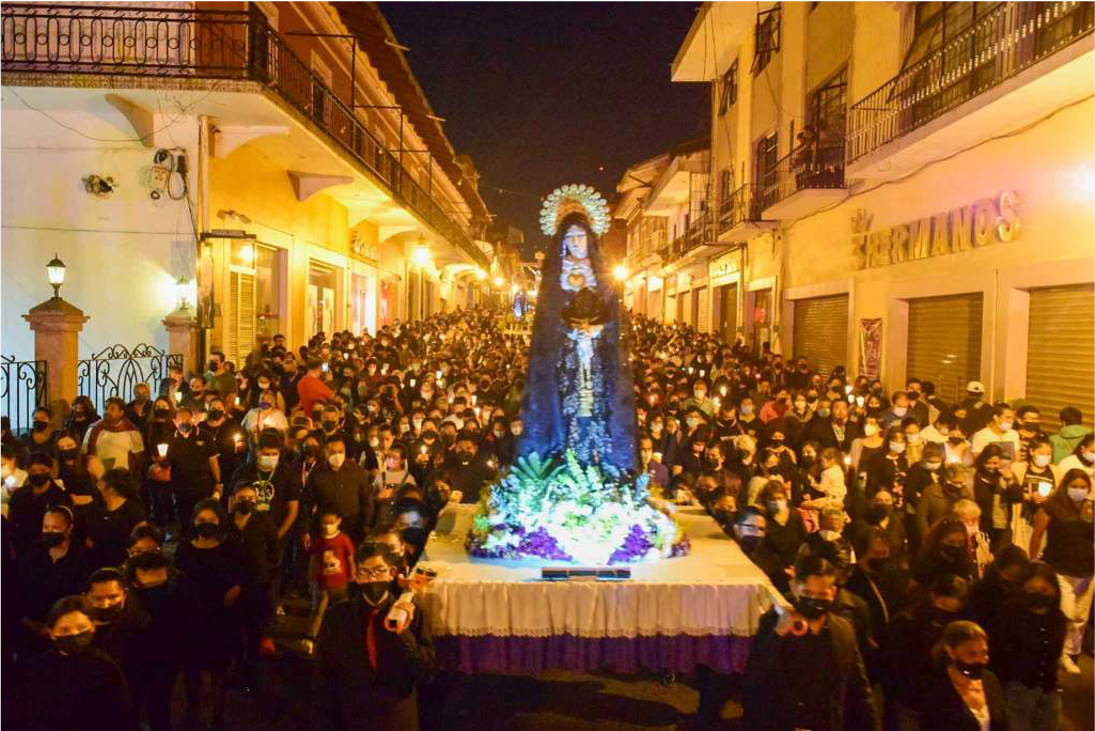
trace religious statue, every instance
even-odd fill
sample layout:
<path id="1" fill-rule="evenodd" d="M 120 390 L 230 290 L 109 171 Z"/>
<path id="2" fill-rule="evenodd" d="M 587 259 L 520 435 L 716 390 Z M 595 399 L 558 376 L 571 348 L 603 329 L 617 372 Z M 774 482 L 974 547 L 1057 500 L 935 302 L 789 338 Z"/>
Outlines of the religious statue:
<path id="1" fill-rule="evenodd" d="M 558 208 L 563 215 L 556 227 L 552 245 L 546 257 L 540 294 L 532 331 L 529 372 L 522 412 L 526 433 L 518 446 L 517 457 L 535 452 L 542 456 L 559 456 L 571 450 L 582 465 L 594 464 L 611 472 L 623 472 L 634 469 L 634 409 L 632 379 L 618 293 L 608 276 L 594 224 L 602 220 L 581 205 L 564 200 Z"/>

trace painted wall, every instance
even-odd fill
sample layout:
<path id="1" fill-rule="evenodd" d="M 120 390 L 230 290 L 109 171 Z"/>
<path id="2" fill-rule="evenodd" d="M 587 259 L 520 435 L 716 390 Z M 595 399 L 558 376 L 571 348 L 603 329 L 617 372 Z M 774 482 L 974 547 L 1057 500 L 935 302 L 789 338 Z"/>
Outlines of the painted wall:
<path id="1" fill-rule="evenodd" d="M 136 137 L 132 128 L 101 98 L 88 101 L 80 110 L 50 109 L 51 120 L 39 113 L 5 104 L 0 142 L 0 174 L 3 234 L 0 249 L 3 294 L 2 353 L 20 359 L 33 359 L 33 336 L 21 315 L 53 294 L 46 280 L 45 264 L 57 254 L 67 266 L 66 282 L 60 294 L 91 318 L 78 339 L 80 356 L 86 357 L 116 343 L 131 347 L 144 342 L 166 350 L 168 338 L 161 321 L 177 304 L 174 282 L 181 276 L 194 278 L 195 243 L 185 201 L 151 200 L 145 180 L 155 151 L 137 142 L 101 142 L 96 140 L 128 140 Z M 87 194 L 82 179 L 91 174 L 113 177 L 118 186 L 109 199 L 103 200 Z M 173 143 L 189 150 L 192 161 L 197 128 L 184 118 L 169 128 Z M 82 134 L 62 128 L 58 123 L 74 128 Z M 157 114 L 157 126 L 167 123 Z"/>

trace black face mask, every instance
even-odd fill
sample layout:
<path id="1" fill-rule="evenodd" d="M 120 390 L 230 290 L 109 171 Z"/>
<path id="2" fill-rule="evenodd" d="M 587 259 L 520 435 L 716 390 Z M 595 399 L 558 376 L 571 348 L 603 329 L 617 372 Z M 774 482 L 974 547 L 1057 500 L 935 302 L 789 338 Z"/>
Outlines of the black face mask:
<path id="1" fill-rule="evenodd" d="M 124 610 L 124 606 L 120 604 L 116 604 L 108 607 L 100 608 L 94 608 L 93 613 L 96 620 L 103 623 L 111 623 L 117 620 L 122 614 Z"/>
<path id="2" fill-rule="evenodd" d="M 739 538 L 738 541 L 743 551 L 748 555 L 752 555 L 752 554 L 760 543 L 762 539 L 760 536 L 754 535 L 747 535 Z"/>
<path id="3" fill-rule="evenodd" d="M 878 523 L 892 515 L 893 509 L 892 505 L 875 505 L 870 508 L 870 516 L 871 522 Z"/>
<path id="4" fill-rule="evenodd" d="M 473 457 L 472 453 L 467 451 L 460 451 L 457 455 L 457 460 L 461 466 L 468 466 L 472 463 Z"/>
<path id="5" fill-rule="evenodd" d="M 212 538 L 217 536 L 219 532 L 219 525 L 212 523 L 197 523 L 194 528 L 197 535 L 202 538 Z"/>
<path id="6" fill-rule="evenodd" d="M 58 450 L 58 454 L 60 461 L 64 462 L 68 461 L 73 460 L 78 456 L 78 449 L 73 448 L 69 449 Z"/>
<path id="7" fill-rule="evenodd" d="M 234 510 L 241 515 L 248 515 L 252 513 L 254 509 L 254 504 L 251 500 L 246 500 L 236 504 Z"/>
<path id="8" fill-rule="evenodd" d="M 966 548 L 961 546 L 947 545 L 941 545 L 939 549 L 940 556 L 952 563 L 956 563 L 962 560 L 965 556 L 967 552 Z"/>
<path id="9" fill-rule="evenodd" d="M 406 527 L 401 532 L 401 536 L 405 543 L 420 547 L 424 546 L 428 539 L 429 533 L 427 529 L 419 527 Z"/>
<path id="10" fill-rule="evenodd" d="M 888 558 L 875 557 L 867 560 L 867 565 L 871 572 L 876 574 L 884 572 L 888 568 L 889 562 Z"/>
<path id="11" fill-rule="evenodd" d="M 28 482 L 35 487 L 42 487 L 50 483 L 51 477 L 49 473 L 38 473 L 28 476 Z"/>
<path id="12" fill-rule="evenodd" d="M 957 446 L 962 444 L 966 440 L 962 437 L 950 436 L 947 441 L 953 446 Z"/>
<path id="13" fill-rule="evenodd" d="M 37 432 L 42 432 L 46 430 L 49 425 L 49 421 L 39 420 L 33 420 L 33 430 Z"/>
<path id="14" fill-rule="evenodd" d="M 801 597 L 796 599 L 795 604 L 795 609 L 804 617 L 811 620 L 821 618 L 824 614 L 828 612 L 832 604 L 832 600 L 807 597 Z"/>
<path id="15" fill-rule="evenodd" d="M 208 420 L 213 421 L 218 421 L 224 416 L 225 412 L 220 409 L 213 409 L 208 412 Z"/>
<path id="16" fill-rule="evenodd" d="M 190 433 L 192 429 L 192 424 L 185 422 L 178 425 L 178 430 L 181 434 L 185 435 Z"/>
<path id="17" fill-rule="evenodd" d="M 78 422 L 87 421 L 87 415 L 82 412 L 78 413 L 74 413 L 72 417 L 74 421 Z"/>
<path id="18" fill-rule="evenodd" d="M 318 457 L 319 453 L 319 446 L 315 444 L 309 444 L 304 447 L 304 453 L 310 458 L 314 459 Z"/>
<path id="19" fill-rule="evenodd" d="M 1036 610 L 1051 609 L 1059 606 L 1059 601 L 1057 597 L 1037 592 L 1028 592 L 1023 594 L 1023 601 L 1027 608 L 1031 610 Z"/>
<path id="20" fill-rule="evenodd" d="M 54 645 L 62 652 L 69 655 L 82 654 L 91 648 L 94 635 L 91 631 L 88 631 L 77 634 L 58 637 L 54 639 Z"/>
<path id="21" fill-rule="evenodd" d="M 42 544 L 47 548 L 54 548 L 60 546 L 64 541 L 66 537 L 64 533 L 56 532 L 43 532 L 41 535 Z"/>
<path id="22" fill-rule="evenodd" d="M 153 409 L 153 414 L 156 419 L 163 419 L 169 416 L 170 410 L 166 408 L 161 407 Z"/>
<path id="23" fill-rule="evenodd" d="M 966 663 L 956 659 L 954 662 L 955 668 L 963 675 L 973 680 L 980 680 L 987 666 L 985 663 Z"/>
<path id="24" fill-rule="evenodd" d="M 323 429 L 326 431 L 332 431 L 336 429 L 338 425 L 337 421 L 328 420 L 324 420 L 322 423 Z"/>
<path id="25" fill-rule="evenodd" d="M 391 583 L 387 581 L 374 581 L 370 582 L 359 584 L 362 596 L 367 603 L 375 607 L 383 601 L 390 589 Z"/>
<path id="26" fill-rule="evenodd" d="M 442 443 L 446 446 L 451 446 L 455 443 L 456 439 L 456 435 L 454 434 L 443 433 L 441 436 Z"/>

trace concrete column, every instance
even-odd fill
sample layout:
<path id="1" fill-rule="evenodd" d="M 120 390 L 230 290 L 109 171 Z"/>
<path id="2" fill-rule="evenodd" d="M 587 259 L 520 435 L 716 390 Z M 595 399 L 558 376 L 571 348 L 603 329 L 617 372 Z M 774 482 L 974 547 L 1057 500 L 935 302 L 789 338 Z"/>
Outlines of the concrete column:
<path id="1" fill-rule="evenodd" d="M 78 335 L 89 318 L 80 309 L 58 297 L 54 297 L 32 308 L 24 317 L 35 334 L 35 359 L 44 361 L 48 363 L 47 384 L 50 408 L 55 420 L 63 419 L 78 394 Z"/>
<path id="2" fill-rule="evenodd" d="M 196 322 L 193 311 L 186 307 L 180 307 L 168 315 L 162 322 L 168 332 L 168 354 L 174 354 L 181 353 L 183 357 L 183 373 L 192 373 L 197 366 L 197 331 Z"/>

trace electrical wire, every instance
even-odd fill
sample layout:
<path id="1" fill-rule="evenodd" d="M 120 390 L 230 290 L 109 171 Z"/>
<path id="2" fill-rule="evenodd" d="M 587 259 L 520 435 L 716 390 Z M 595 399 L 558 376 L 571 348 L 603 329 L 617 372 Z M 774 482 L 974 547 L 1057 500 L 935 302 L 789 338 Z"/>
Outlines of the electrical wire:
<path id="1" fill-rule="evenodd" d="M 5 91 L 10 93 L 20 100 L 27 109 L 45 117 L 55 124 L 91 141 L 116 144 L 123 143 L 142 142 L 160 132 L 167 130 L 187 115 L 190 109 L 218 90 L 221 82 L 217 81 L 207 93 L 188 104 L 180 107 L 180 113 L 163 126 L 137 138 L 115 139 L 98 138 L 87 134 L 59 120 L 47 112 L 30 104 L 17 92 L 11 87 L 5 87 Z"/>

